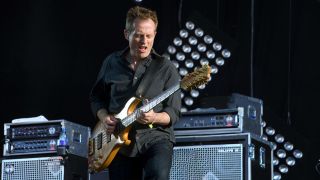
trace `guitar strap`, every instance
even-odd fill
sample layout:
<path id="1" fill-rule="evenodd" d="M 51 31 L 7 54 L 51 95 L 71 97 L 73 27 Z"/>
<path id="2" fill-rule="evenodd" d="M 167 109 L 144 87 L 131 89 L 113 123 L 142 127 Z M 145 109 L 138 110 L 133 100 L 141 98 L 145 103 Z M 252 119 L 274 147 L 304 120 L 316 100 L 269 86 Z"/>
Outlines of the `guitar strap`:
<path id="1" fill-rule="evenodd" d="M 144 76 L 139 85 L 137 89 L 136 94 L 138 97 L 143 99 L 144 95 L 145 92 L 148 87 L 150 87 L 150 85 L 152 81 L 157 73 L 157 71 L 165 59 L 160 56 L 157 57 L 151 60 L 151 62 L 149 66 L 144 74 Z"/>

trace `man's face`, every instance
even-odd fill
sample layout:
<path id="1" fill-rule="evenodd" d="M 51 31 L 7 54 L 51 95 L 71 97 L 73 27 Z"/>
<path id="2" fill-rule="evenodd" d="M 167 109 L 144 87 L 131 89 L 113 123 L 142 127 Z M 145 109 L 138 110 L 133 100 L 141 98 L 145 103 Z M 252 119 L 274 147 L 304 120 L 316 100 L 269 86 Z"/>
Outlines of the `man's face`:
<path id="1" fill-rule="evenodd" d="M 126 39 L 129 41 L 130 53 L 130 55 L 138 60 L 145 58 L 149 55 L 153 45 L 156 33 L 156 26 L 154 22 L 150 19 L 135 19 L 133 25 L 133 29 L 132 31 L 124 30 Z"/>

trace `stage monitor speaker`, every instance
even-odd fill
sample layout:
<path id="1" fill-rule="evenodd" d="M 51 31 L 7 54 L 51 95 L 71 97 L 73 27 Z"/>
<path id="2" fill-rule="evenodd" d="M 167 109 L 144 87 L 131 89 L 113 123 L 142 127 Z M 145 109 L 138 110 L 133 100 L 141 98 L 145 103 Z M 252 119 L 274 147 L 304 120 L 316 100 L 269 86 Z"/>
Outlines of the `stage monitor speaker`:
<path id="1" fill-rule="evenodd" d="M 23 158 L 13 159 L 3 159 L 2 162 L 1 180 L 88 180 L 88 173 L 87 158 L 73 155 L 69 155 L 65 157 L 60 156 L 44 157 Z"/>
<path id="2" fill-rule="evenodd" d="M 269 142 L 263 140 L 257 137 L 253 137 L 250 133 L 240 133 L 238 134 L 208 135 L 202 136 L 182 136 L 177 137 L 177 143 L 174 148 L 173 159 L 170 175 L 170 180 L 239 180 L 273 180 L 273 167 L 272 162 L 273 156 L 273 152 Z"/>

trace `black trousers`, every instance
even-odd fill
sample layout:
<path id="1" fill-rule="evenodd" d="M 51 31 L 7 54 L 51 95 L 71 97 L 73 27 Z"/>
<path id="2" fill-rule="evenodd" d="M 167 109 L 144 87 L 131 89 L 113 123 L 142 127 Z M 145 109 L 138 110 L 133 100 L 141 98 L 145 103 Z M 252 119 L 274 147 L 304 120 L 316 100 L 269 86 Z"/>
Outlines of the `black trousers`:
<path id="1" fill-rule="evenodd" d="M 169 140 L 161 140 L 153 145 L 143 154 L 138 157 L 127 157 L 122 155 L 118 153 L 115 158 L 109 166 L 109 172 L 110 180 L 168 180 L 169 178 L 170 170 L 172 161 L 173 145 Z"/>

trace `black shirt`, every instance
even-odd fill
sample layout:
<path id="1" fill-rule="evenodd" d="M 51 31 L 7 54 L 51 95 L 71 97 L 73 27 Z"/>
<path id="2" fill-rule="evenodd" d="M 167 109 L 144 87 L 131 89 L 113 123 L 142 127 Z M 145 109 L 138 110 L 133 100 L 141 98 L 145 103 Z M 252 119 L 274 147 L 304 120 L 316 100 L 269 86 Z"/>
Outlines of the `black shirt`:
<path id="1" fill-rule="evenodd" d="M 153 51 L 151 53 L 147 58 L 140 63 L 134 72 L 130 67 L 130 62 L 125 58 L 125 54 L 128 52 L 128 48 L 124 50 L 110 54 L 104 61 L 95 84 L 91 92 L 90 97 L 91 106 L 93 114 L 96 116 L 98 109 L 105 108 L 109 114 L 116 114 L 120 112 L 128 100 L 133 96 L 147 99 L 151 99 L 160 94 L 165 90 L 175 85 L 179 82 L 180 77 L 174 65 L 168 60 L 162 57 Z M 135 122 L 131 125 L 131 129 L 129 133 L 129 139 L 133 142 L 128 146 L 124 146 L 120 149 L 120 153 L 129 156 L 136 156 L 143 152 L 151 145 L 163 139 L 167 139 L 174 143 L 175 141 L 172 125 L 179 119 L 181 104 L 180 89 L 152 109 L 156 112 L 166 112 L 170 118 L 170 123 L 166 126 L 154 125 L 153 129 L 148 127 L 150 126 L 140 124 Z M 143 84 L 148 88 L 144 88 L 142 92 L 139 86 L 144 76 L 152 76 L 152 81 L 148 84 Z M 157 67 L 154 72 L 147 71 L 153 61 L 161 61 L 157 63 Z"/>

